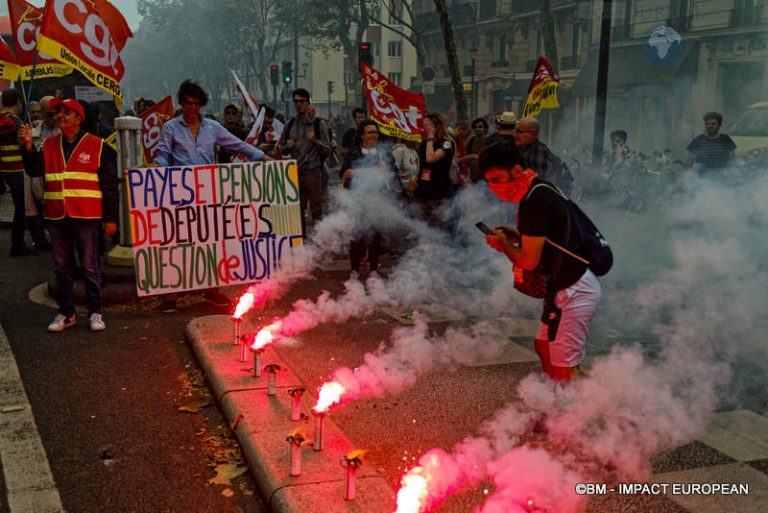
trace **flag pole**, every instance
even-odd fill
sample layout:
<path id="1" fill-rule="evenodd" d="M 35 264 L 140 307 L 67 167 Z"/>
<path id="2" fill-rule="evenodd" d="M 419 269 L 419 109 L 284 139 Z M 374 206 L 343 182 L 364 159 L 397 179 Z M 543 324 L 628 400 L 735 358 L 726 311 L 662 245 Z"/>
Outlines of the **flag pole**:
<path id="1" fill-rule="evenodd" d="M 36 50 L 33 59 L 32 70 L 31 68 L 30 76 L 28 92 L 24 93 L 24 82 L 23 78 L 23 74 L 20 70 L 20 82 L 22 85 L 22 93 L 25 99 L 24 106 L 24 117 L 25 121 L 29 122 L 28 106 L 31 99 L 33 81 L 35 76 L 35 72 L 39 54 Z"/>

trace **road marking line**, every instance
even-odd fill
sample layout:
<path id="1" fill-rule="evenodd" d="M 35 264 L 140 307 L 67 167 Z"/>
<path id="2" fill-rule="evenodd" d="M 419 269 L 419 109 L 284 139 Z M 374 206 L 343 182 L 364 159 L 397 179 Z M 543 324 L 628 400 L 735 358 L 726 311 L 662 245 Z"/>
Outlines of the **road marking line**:
<path id="1" fill-rule="evenodd" d="M 64 509 L 36 426 L 30 404 L 22 383 L 18 368 L 5 332 L 0 324 L 0 412 L 0 453 L 10 513 L 63 513 Z"/>

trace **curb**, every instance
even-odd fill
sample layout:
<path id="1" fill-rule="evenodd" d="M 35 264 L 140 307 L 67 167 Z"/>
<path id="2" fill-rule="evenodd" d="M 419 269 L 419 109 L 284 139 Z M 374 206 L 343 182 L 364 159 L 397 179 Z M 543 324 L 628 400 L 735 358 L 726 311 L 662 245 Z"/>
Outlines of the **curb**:
<path id="1" fill-rule="evenodd" d="M 302 447 L 302 467 L 300 476 L 290 477 L 290 445 L 285 438 L 300 426 L 309 440 L 313 435 L 313 417 L 310 410 L 317 398 L 307 391 L 301 398 L 302 421 L 291 421 L 292 399 L 288 393 L 289 389 L 303 386 L 300 380 L 269 346 L 262 355 L 262 364 L 277 364 L 281 367 L 276 376 L 275 395 L 269 396 L 266 372 L 259 377 L 251 377 L 252 363 L 248 354 L 248 362 L 238 362 L 239 348 L 232 343 L 232 322 L 229 316 L 214 315 L 193 319 L 186 327 L 185 334 L 208 380 L 217 402 L 230 426 L 235 425 L 234 431 L 269 511 L 283 513 L 357 513 L 390 513 L 395 510 L 395 492 L 385 479 L 371 466 L 363 464 L 356 473 L 356 498 L 352 501 L 345 501 L 346 472 L 340 463 L 344 455 L 357 448 L 327 416 L 324 424 L 323 448 L 319 452 L 308 446 Z M 244 332 L 257 329 L 245 319 L 242 328 Z"/>

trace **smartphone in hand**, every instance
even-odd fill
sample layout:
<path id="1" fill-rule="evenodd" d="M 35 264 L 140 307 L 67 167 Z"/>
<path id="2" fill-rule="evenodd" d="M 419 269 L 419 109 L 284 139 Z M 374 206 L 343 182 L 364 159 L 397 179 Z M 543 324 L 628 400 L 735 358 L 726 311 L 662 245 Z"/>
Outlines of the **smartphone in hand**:
<path id="1" fill-rule="evenodd" d="M 493 233 L 491 229 L 485 223 L 481 222 L 478 222 L 474 225 L 480 230 L 487 235 L 492 235 Z"/>

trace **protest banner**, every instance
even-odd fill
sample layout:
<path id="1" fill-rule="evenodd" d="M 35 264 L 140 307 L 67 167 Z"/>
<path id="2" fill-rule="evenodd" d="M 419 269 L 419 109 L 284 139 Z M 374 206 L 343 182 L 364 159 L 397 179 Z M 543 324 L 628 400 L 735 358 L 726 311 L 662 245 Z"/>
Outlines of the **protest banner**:
<path id="1" fill-rule="evenodd" d="M 414 141 L 420 141 L 422 137 L 422 121 L 425 114 L 426 105 L 423 95 L 409 92 L 394 85 L 376 69 L 361 60 L 360 64 L 363 75 L 363 91 L 368 107 L 369 116 L 377 122 L 382 133 L 389 136 Z"/>
<path id="2" fill-rule="evenodd" d="M 559 103 L 557 95 L 557 89 L 560 84 L 559 77 L 548 60 L 544 57 L 540 57 L 537 62 L 524 104 L 521 110 L 521 118 L 536 116 L 544 108 L 552 109 L 559 108 Z"/>
<path id="3" fill-rule="evenodd" d="M 159 143 L 163 125 L 170 119 L 174 117 L 174 106 L 170 94 L 140 114 L 142 121 L 142 140 L 144 163 L 148 165 L 153 162 L 159 151 Z"/>
<path id="4" fill-rule="evenodd" d="M 17 63 L 20 67 L 21 80 L 29 80 L 33 78 L 48 78 L 65 76 L 71 74 L 73 70 L 71 66 L 62 64 L 49 56 L 37 51 L 38 37 L 43 16 L 43 11 L 23 0 L 8 0 L 8 5 Z"/>
<path id="5" fill-rule="evenodd" d="M 277 161 L 129 169 L 125 173 L 137 290 L 138 296 L 145 296 L 251 283 L 266 279 L 291 254 L 291 248 L 302 243 L 302 235 L 297 166 L 295 161 Z"/>
<path id="6" fill-rule="evenodd" d="M 123 103 L 123 92 L 120 85 L 124 72 L 124 67 L 119 54 L 132 34 L 122 14 L 106 0 L 91 0 L 84 2 L 77 0 L 49 0 L 46 4 L 38 38 L 38 50 L 47 54 L 57 61 L 70 65 L 79 71 L 96 86 L 112 94 L 119 110 Z"/>

